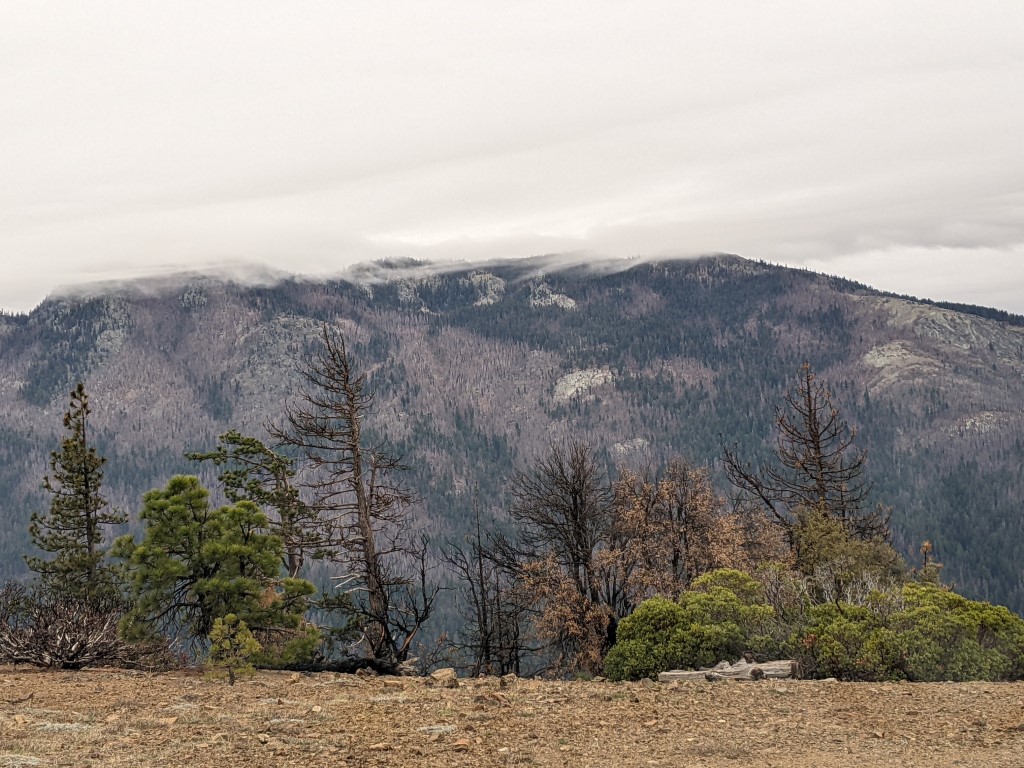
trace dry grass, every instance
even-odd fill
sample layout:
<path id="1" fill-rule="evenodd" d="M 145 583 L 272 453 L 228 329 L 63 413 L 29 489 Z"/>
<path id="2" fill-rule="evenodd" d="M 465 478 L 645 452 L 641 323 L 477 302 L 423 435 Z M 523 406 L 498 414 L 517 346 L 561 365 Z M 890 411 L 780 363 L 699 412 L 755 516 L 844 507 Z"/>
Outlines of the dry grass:
<path id="1" fill-rule="evenodd" d="M 187 766 L 197 768 L 232 765 L 319 766 L 857 766 L 1024 765 L 1024 684 L 854 685 L 816 682 L 702 683 L 664 685 L 521 681 L 502 689 L 496 679 L 464 681 L 458 689 L 427 687 L 422 680 L 264 673 L 234 686 L 190 674 L 145 675 L 114 671 L 48 672 L 0 669 L 0 766 Z"/>

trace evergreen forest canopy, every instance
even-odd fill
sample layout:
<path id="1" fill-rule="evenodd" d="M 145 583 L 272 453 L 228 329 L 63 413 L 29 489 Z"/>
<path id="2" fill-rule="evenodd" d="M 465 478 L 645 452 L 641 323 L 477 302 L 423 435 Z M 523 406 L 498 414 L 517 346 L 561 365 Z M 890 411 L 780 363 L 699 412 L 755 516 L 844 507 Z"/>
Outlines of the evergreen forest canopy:
<path id="1" fill-rule="evenodd" d="M 720 256 L 705 260 L 644 264 L 613 273 L 527 262 L 436 274 L 408 272 L 409 265 L 379 266 L 359 282 L 285 282 L 269 288 L 242 288 L 197 278 L 146 293 L 129 289 L 88 299 L 47 301 L 30 315 L 0 319 L 0 476 L 5 524 L 2 566 L 7 577 L 24 574 L 23 553 L 30 553 L 29 517 L 50 505 L 39 481 L 48 454 L 60 440 L 58 417 L 68 390 L 85 380 L 94 404 L 93 444 L 105 460 L 105 492 L 114 510 L 131 512 L 131 523 L 109 525 L 104 543 L 129 532 L 141 542 L 140 495 L 177 475 L 197 475 L 213 510 L 250 499 L 219 480 L 221 466 L 184 457 L 218 450 L 218 436 L 229 433 L 274 447 L 266 426 L 277 422 L 299 385 L 298 367 L 317 353 L 323 321 L 344 338 L 376 399 L 365 421 L 365 436 L 405 463 L 410 522 L 436 545 L 448 541 L 467 548 L 476 529 L 513 536 L 516 476 L 550 458 L 550 446 L 579 439 L 591 447 L 599 476 L 621 482 L 617 466 L 666 472 L 675 456 L 707 472 L 715 497 L 735 494 L 724 459 L 730 451 L 758 479 L 773 453 L 775 411 L 807 359 L 858 433 L 853 448 L 867 452 L 865 510 L 890 505 L 893 542 L 906 559 L 919 564 L 918 548 L 926 538 L 945 565 L 943 577 L 965 595 L 1022 607 L 1021 573 L 1015 555 L 1022 543 L 1022 331 L 981 308 L 947 308 L 884 295 L 842 280 Z M 461 622 L 449 595 L 442 594 L 431 623 L 451 627 Z M 335 573 L 310 555 L 303 572 L 320 586 Z M 281 448 L 283 460 L 299 460 L 302 447 Z"/>

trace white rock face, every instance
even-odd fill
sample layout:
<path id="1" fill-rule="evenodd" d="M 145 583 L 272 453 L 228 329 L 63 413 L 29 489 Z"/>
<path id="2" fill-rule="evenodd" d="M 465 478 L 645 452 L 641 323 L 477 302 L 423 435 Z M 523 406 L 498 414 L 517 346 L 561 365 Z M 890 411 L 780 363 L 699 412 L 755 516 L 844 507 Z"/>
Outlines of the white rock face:
<path id="1" fill-rule="evenodd" d="M 910 347 L 905 341 L 895 341 L 869 350 L 862 358 L 863 362 L 877 370 L 878 374 L 872 388 L 890 385 L 896 382 L 931 377 L 943 367 L 940 362 Z"/>
<path id="2" fill-rule="evenodd" d="M 570 310 L 575 308 L 576 304 L 575 300 L 566 295 L 562 294 L 554 293 L 546 283 L 541 283 L 532 289 L 530 303 L 531 307 L 542 307 L 555 306 L 563 309 Z"/>
<path id="3" fill-rule="evenodd" d="M 570 373 L 560 377 L 555 383 L 554 398 L 556 402 L 564 402 L 589 389 L 611 381 L 614 377 L 608 369 L 589 369 Z"/>
<path id="4" fill-rule="evenodd" d="M 622 459 L 635 456 L 643 456 L 649 454 L 650 445 L 649 441 L 643 438 L 634 438 L 629 440 L 613 444 L 612 451 L 615 455 L 617 459 Z"/>
<path id="5" fill-rule="evenodd" d="M 477 272 L 462 280 L 463 284 L 471 285 L 476 292 L 477 298 L 474 302 L 474 306 L 485 306 L 497 303 L 504 297 L 506 284 L 503 279 L 486 272 Z"/>

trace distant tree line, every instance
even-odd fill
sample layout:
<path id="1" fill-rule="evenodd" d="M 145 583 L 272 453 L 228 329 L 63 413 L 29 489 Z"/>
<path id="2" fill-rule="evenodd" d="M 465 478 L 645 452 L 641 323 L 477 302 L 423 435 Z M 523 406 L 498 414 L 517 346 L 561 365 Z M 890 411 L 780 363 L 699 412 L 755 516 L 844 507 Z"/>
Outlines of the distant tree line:
<path id="1" fill-rule="evenodd" d="M 1024 622 L 1006 609 L 967 600 L 943 585 L 927 542 L 917 569 L 908 567 L 892 547 L 888 509 L 871 503 L 864 459 L 828 388 L 806 363 L 775 414 L 776 441 L 770 460 L 751 464 L 723 445 L 722 463 L 735 491 L 729 499 L 715 492 L 709 469 L 676 457 L 663 467 L 621 466 L 610 477 L 595 445 L 576 438 L 552 443 L 544 456 L 509 479 L 509 508 L 486 513 L 477 497 L 471 531 L 459 541 L 431 542 L 415 528 L 410 511 L 418 501 L 404 483 L 402 459 L 366 435 L 365 422 L 374 397 L 342 338 L 325 326 L 314 355 L 299 368 L 303 385 L 278 422 L 266 425 L 273 446 L 231 429 L 212 450 L 187 454 L 190 459 L 215 466 L 227 505 L 214 506 L 197 476 L 177 475 L 144 495 L 138 518 L 143 534 L 112 539 L 111 530 L 127 520 L 103 495 L 104 463 L 89 433 L 90 404 L 83 383 L 74 388 L 64 420 L 65 434 L 42 485 L 52 498 L 48 513 L 33 513 L 30 534 L 40 554 L 25 558 L 37 578 L 29 585 L 10 583 L 0 592 L 0 661 L 72 668 L 95 664 L 156 665 L 203 658 L 232 682 L 254 666 L 310 669 L 370 666 L 389 673 L 451 662 L 470 674 L 606 675 L 615 679 L 636 678 L 679 666 L 698 666 L 745 654 L 798 659 L 807 674 L 855 679 L 1016 679 L 1024 675 Z M 442 588 L 452 588 L 462 625 L 425 640 Z M 331 572 L 334 587 L 321 593 L 307 577 L 314 562 Z"/>

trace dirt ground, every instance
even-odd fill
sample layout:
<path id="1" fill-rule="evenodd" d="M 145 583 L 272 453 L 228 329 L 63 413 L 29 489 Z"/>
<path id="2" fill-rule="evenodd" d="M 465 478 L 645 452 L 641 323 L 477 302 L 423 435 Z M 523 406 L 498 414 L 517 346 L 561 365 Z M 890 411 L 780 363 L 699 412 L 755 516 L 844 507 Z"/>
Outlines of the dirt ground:
<path id="1" fill-rule="evenodd" d="M 330 674 L 304 675 L 265 672 L 235 685 L 186 673 L 148 675 L 119 671 L 49 672 L 0 667 L 0 768 L 15 766 L 302 766 L 853 766 L 1024 766 L 1024 684 L 847 684 L 831 682 L 785 681 L 650 684 L 519 680 L 503 687 L 498 679 L 463 680 L 458 688 L 428 687 L 421 678 L 369 678 Z"/>

